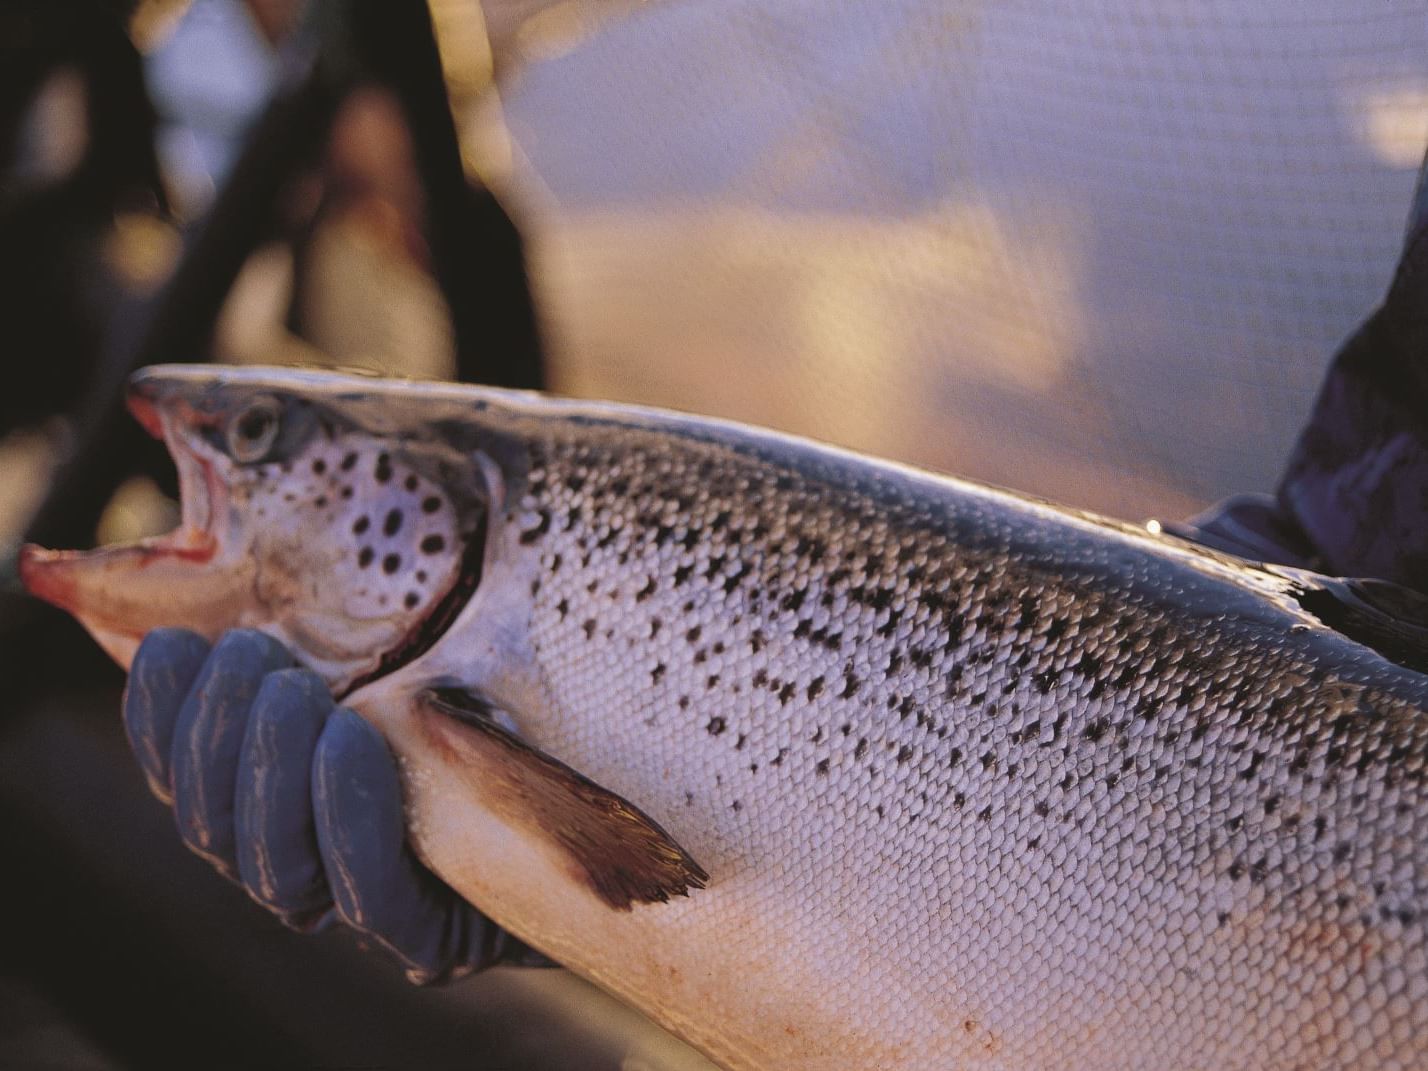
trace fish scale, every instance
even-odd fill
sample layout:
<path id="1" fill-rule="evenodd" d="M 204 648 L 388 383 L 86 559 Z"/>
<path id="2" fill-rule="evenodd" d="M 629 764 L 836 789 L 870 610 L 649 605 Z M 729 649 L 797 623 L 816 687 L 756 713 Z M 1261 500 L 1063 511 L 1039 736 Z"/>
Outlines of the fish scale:
<path id="1" fill-rule="evenodd" d="M 169 368 L 146 373 L 138 385 L 147 404 L 236 426 L 255 396 L 309 407 L 284 439 L 292 474 L 362 442 L 460 507 L 434 517 L 484 555 L 478 572 L 454 545 L 427 557 L 468 601 L 395 663 L 382 651 L 359 652 L 366 673 L 332 660 L 329 682 L 364 681 L 345 701 L 384 732 L 402 766 L 412 844 L 436 873 L 503 926 L 629 1001 L 730 1068 L 1419 1069 L 1428 1066 L 1428 678 L 1380 654 L 1423 661 L 1409 625 L 1368 623 L 1326 578 L 1254 565 L 1035 500 L 713 420 L 489 390 L 274 371 Z M 108 595 L 152 572 L 152 547 L 143 570 L 121 577 L 125 551 L 82 557 L 26 552 L 26 583 L 73 610 L 122 658 L 124 621 L 103 617 Z M 363 582 L 349 525 L 281 518 L 304 533 L 284 567 L 312 583 L 307 625 L 346 636 L 344 592 Z M 194 599 L 154 608 L 152 621 L 215 630 L 240 618 L 293 640 L 287 609 L 226 582 L 226 603 L 205 617 Z M 268 553 L 274 520 L 254 517 L 235 490 L 213 563 Z M 211 450 L 172 419 L 166 427 L 182 473 L 199 464 L 241 489 L 254 472 Z M 220 565 L 178 561 L 170 574 L 212 577 Z M 352 509 L 380 498 L 360 484 Z"/>
<path id="2" fill-rule="evenodd" d="M 850 973 L 824 982 L 839 1007 L 859 1007 L 872 975 L 917 992 L 930 1046 L 907 1059 L 940 1059 L 949 1022 L 999 1067 L 1362 1066 L 1390 1036 L 1410 1051 L 1378 1066 L 1411 1068 L 1425 1061 L 1424 880 L 1415 855 L 1399 851 L 1421 821 L 1425 735 L 1420 684 L 1411 701 L 1363 683 L 1339 681 L 1266 627 L 1251 647 L 1244 622 L 1224 616 L 1179 621 L 1154 597 L 1107 582 L 1098 591 L 1026 564 L 1000 530 L 1005 520 L 975 500 L 915 501 L 894 482 L 863 495 L 720 448 L 624 429 L 534 448 L 524 501 L 542 566 L 529 627 L 539 665 L 561 703 L 558 724 L 529 727 L 598 781 L 614 783 L 668 821 L 690 814 L 686 847 L 717 866 L 727 858 L 762 873 L 803 916 L 795 929 L 839 937 Z M 811 836 L 796 817 L 817 810 L 838 816 L 838 837 Z M 666 764 L 674 752 L 689 755 L 673 779 Z M 1393 751 L 1405 752 L 1386 778 L 1383 760 Z M 865 1017 L 873 1045 L 882 1016 Z"/>

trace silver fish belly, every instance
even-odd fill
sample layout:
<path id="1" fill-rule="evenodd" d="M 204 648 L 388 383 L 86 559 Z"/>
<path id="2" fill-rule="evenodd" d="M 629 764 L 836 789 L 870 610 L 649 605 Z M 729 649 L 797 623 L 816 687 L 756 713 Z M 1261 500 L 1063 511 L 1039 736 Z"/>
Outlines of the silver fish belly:
<path id="1" fill-rule="evenodd" d="M 466 388 L 428 387 L 289 373 L 171 371 L 180 383 L 215 377 L 305 398 L 373 427 L 378 410 L 478 462 L 489 497 L 480 584 L 448 629 L 421 656 L 357 689 L 347 701 L 384 730 L 404 764 L 414 844 L 439 874 L 504 926 L 622 996 L 730 1068 L 1421 1068 L 1428 1065 L 1428 678 L 1325 626 L 1296 597 L 1314 579 L 1266 570 L 1026 498 L 739 426 L 663 413 Z M 653 860 L 645 877 L 601 879 L 620 854 Z M 473 697 L 467 721 L 430 700 L 433 691 Z M 509 716 L 515 735 L 473 729 L 484 708 Z M 594 852 L 583 834 L 613 813 L 616 831 Z"/>

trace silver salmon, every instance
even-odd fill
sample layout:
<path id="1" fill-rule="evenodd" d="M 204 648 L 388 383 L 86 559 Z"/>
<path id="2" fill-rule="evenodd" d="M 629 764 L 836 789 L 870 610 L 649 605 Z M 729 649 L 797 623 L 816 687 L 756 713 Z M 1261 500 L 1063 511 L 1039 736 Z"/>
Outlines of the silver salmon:
<path id="1" fill-rule="evenodd" d="M 1380 621 L 1315 574 L 1265 568 L 1041 501 L 738 425 L 665 412 L 485 389 L 272 369 L 157 367 L 137 375 L 131 408 L 170 447 L 179 468 L 184 522 L 168 537 L 86 553 L 25 549 L 21 573 L 32 591 L 72 611 L 122 664 L 152 626 L 260 627 L 285 642 L 388 739 L 403 769 L 412 843 L 432 869 L 506 929 L 626 1000 L 730 1069 L 1420 1069 L 1428 1067 L 1428 687 L 1416 631 Z"/>

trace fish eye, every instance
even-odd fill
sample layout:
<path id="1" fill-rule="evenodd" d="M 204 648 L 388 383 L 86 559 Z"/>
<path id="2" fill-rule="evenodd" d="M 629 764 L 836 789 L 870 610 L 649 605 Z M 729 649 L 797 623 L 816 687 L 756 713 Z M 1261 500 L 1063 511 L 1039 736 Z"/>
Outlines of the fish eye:
<path id="1" fill-rule="evenodd" d="M 280 428 L 281 407 L 276 400 L 269 398 L 258 398 L 234 415 L 228 423 L 226 431 L 227 452 L 238 463 L 250 463 L 262 460 L 269 452 L 277 438 Z"/>

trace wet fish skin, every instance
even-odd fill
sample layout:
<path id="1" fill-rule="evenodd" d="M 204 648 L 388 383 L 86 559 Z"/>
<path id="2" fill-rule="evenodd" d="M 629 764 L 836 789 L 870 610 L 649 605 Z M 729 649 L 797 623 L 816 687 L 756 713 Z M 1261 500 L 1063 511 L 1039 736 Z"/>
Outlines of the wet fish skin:
<path id="1" fill-rule="evenodd" d="M 1428 770 L 1428 680 L 1321 626 L 1294 598 L 1298 580 L 1028 499 L 733 425 L 647 411 L 461 388 L 419 387 L 266 371 L 151 373 L 174 388 L 289 393 L 338 410 L 372 434 L 434 438 L 479 461 L 490 502 L 481 585 L 444 637 L 416 661 L 359 689 L 348 701 L 385 731 L 405 766 L 413 841 L 439 874 L 509 929 L 640 1007 L 729 1067 L 1228 1068 L 1419 1068 L 1428 1065 Z M 514 820 L 465 724 L 432 716 L 417 698 L 433 685 L 461 688 L 509 715 L 523 740 L 645 811 L 708 873 L 708 888 L 618 911 L 533 829 Z"/>

